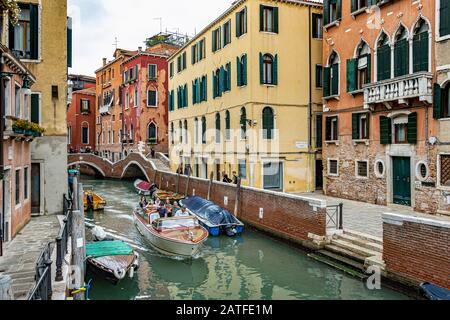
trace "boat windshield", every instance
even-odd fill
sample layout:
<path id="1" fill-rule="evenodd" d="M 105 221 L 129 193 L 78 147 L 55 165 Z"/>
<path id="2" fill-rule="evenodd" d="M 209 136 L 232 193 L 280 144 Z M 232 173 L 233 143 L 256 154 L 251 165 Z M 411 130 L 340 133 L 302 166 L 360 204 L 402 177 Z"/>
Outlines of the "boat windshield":
<path id="1" fill-rule="evenodd" d="M 183 218 L 185 219 L 174 219 L 160 220 L 159 223 L 159 228 L 162 229 L 166 230 L 171 229 L 186 228 L 190 228 L 198 226 L 198 221 L 195 219 L 189 219 Z"/>

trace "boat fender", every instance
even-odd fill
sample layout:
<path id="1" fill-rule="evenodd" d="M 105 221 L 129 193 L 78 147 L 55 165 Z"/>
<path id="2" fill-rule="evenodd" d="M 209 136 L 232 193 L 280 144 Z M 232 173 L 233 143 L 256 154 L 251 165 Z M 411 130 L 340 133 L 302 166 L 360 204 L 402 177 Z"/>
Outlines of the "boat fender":
<path id="1" fill-rule="evenodd" d="M 139 253 L 135 252 L 135 258 L 132 266 L 135 272 L 136 271 L 139 269 Z"/>
<path id="2" fill-rule="evenodd" d="M 126 273 L 127 272 L 123 269 L 117 269 L 114 271 L 114 275 L 118 280 L 122 280 L 125 277 Z"/>
<path id="3" fill-rule="evenodd" d="M 134 269 L 135 271 L 134 267 L 133 267 L 129 269 L 129 277 L 132 278 L 133 278 L 134 274 Z"/>

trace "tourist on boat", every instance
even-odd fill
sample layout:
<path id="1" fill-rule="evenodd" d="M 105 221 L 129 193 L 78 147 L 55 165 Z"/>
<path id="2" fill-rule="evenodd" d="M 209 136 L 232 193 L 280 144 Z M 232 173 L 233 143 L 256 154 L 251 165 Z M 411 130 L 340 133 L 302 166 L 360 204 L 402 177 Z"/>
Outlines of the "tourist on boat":
<path id="1" fill-rule="evenodd" d="M 161 202 L 161 200 L 157 197 L 155 200 L 154 204 L 155 204 L 157 208 L 160 206 Z"/>
<path id="2" fill-rule="evenodd" d="M 175 200 L 172 208 L 172 213 L 175 214 L 176 214 L 177 211 L 181 209 L 181 208 L 178 202 L 176 201 Z"/>
<path id="3" fill-rule="evenodd" d="M 175 216 L 178 217 L 188 217 L 189 215 L 188 211 L 187 213 L 187 208 L 184 206 L 182 206 L 182 208 L 176 212 Z"/>
<path id="4" fill-rule="evenodd" d="M 140 200 L 139 206 L 140 204 L 141 209 L 143 209 L 147 208 L 148 204 L 148 203 L 145 196 L 142 196 Z"/>
<path id="5" fill-rule="evenodd" d="M 231 183 L 232 181 L 225 172 L 224 174 L 223 172 L 223 182 L 227 183 Z"/>
<path id="6" fill-rule="evenodd" d="M 170 202 L 170 200 L 171 199 L 167 198 L 165 204 L 165 206 L 168 212 L 168 216 L 171 217 L 169 216 L 173 216 L 173 208 Z"/>
<path id="7" fill-rule="evenodd" d="M 168 216 L 168 212 L 166 208 L 164 203 L 162 202 L 160 202 L 160 204 L 157 210 L 157 211 L 160 216 L 160 218 L 167 218 Z"/>

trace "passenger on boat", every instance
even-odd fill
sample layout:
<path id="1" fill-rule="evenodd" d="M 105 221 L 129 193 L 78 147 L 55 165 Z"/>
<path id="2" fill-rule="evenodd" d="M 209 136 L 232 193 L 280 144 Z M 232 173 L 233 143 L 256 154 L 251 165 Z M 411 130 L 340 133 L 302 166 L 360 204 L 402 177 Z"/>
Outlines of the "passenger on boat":
<path id="1" fill-rule="evenodd" d="M 158 209 L 159 205 L 160 207 L 161 201 L 157 196 L 154 203 L 157 207 Z"/>
<path id="2" fill-rule="evenodd" d="M 175 215 L 177 211 L 181 209 L 181 208 L 177 201 L 174 201 L 173 207 L 172 210 L 172 214 Z"/>
<path id="3" fill-rule="evenodd" d="M 139 204 L 141 208 L 142 209 L 148 208 L 147 207 L 149 203 L 147 201 L 145 196 L 142 196 Z"/>
<path id="4" fill-rule="evenodd" d="M 173 213 L 173 208 L 170 202 L 170 200 L 171 199 L 167 198 L 165 204 L 165 206 L 168 212 L 168 216 L 170 217 L 173 216 L 174 212 Z"/>
<path id="5" fill-rule="evenodd" d="M 188 217 L 189 215 L 188 211 L 187 213 L 187 208 L 184 206 L 182 206 L 182 208 L 176 212 L 175 216 L 178 217 Z"/>
<path id="6" fill-rule="evenodd" d="M 162 218 L 167 218 L 168 216 L 168 212 L 166 208 L 164 203 L 162 202 L 160 202 L 160 206 L 158 207 L 157 211 L 159 214 L 161 219 Z"/>

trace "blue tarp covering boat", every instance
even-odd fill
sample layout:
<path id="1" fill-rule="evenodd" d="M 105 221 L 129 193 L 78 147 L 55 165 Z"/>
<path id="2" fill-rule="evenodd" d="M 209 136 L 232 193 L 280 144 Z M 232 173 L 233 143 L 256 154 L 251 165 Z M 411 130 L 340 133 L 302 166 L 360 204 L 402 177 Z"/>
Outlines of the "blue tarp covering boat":
<path id="1" fill-rule="evenodd" d="M 224 232 L 229 236 L 233 236 L 242 233 L 244 230 L 244 224 L 233 215 L 224 209 L 212 202 L 197 196 L 189 197 L 181 201 L 180 203 L 187 208 L 190 213 L 198 217 L 201 224 L 208 229 L 209 233 L 214 236 L 217 236 Z"/>
<path id="2" fill-rule="evenodd" d="M 450 300 L 450 290 L 446 289 L 430 283 L 425 282 L 420 285 L 421 288 L 424 293 L 427 297 L 428 299 L 433 300 Z"/>

